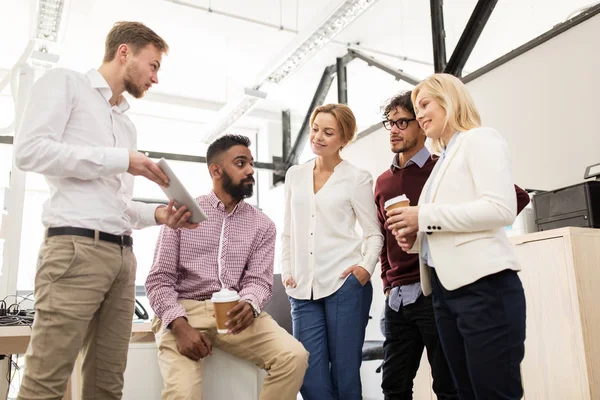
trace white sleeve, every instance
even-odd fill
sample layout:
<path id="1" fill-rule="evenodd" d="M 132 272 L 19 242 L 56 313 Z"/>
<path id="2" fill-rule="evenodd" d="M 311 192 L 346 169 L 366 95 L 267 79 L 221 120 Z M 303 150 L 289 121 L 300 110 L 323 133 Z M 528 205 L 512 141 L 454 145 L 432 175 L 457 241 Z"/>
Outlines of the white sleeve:
<path id="1" fill-rule="evenodd" d="M 24 171 L 32 171 L 49 176 L 75 178 L 86 180 L 113 175 L 127 171 L 129 164 L 129 151 L 123 148 L 86 146 L 67 144 L 62 141 L 64 132 L 72 112 L 77 105 L 78 99 L 78 84 L 75 77 L 68 71 L 60 69 L 50 71 L 36 82 L 31 90 L 21 123 L 15 138 L 15 161 L 17 166 Z"/>
<path id="2" fill-rule="evenodd" d="M 158 207 L 163 206 L 160 204 L 149 204 L 132 200 L 133 194 L 134 176 L 128 173 L 123 173 L 122 177 L 125 188 L 125 200 L 128 205 L 127 213 L 130 219 L 130 222 L 133 229 L 140 229 L 151 226 L 157 225 L 155 217 L 155 212 Z"/>
<path id="3" fill-rule="evenodd" d="M 291 192 L 291 168 L 286 172 L 285 183 L 284 217 L 284 225 L 281 240 L 282 256 L 281 254 L 282 270 L 281 277 L 283 283 L 287 278 L 292 277 L 290 249 L 291 245 Z"/>
<path id="4" fill-rule="evenodd" d="M 516 216 L 516 200 L 514 184 L 511 172 L 509 147 L 498 131 L 486 128 L 472 133 L 465 144 L 465 156 L 475 187 L 477 198 L 472 201 L 456 204 L 424 204 L 419 206 L 419 225 L 421 232 L 428 226 L 442 226 L 445 232 L 475 232 L 503 227 L 512 224 Z"/>
<path id="5" fill-rule="evenodd" d="M 370 174 L 366 171 L 361 171 L 355 183 L 354 190 L 351 200 L 351 204 L 363 232 L 364 248 L 362 262 L 358 264 L 372 275 L 379 258 L 383 244 L 383 238 L 377 216 L 377 210 L 373 195 L 373 180 Z"/>

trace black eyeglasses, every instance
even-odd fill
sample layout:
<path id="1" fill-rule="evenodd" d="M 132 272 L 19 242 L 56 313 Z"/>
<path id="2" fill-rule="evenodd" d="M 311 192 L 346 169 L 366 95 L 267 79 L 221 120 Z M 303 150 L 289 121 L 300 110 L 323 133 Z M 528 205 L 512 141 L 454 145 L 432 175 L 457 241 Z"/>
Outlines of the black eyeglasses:
<path id="1" fill-rule="evenodd" d="M 386 120 L 381 122 L 386 130 L 391 130 L 394 125 L 400 130 L 405 130 L 408 126 L 411 121 L 416 121 L 416 117 L 411 119 L 400 119 L 396 121 Z"/>

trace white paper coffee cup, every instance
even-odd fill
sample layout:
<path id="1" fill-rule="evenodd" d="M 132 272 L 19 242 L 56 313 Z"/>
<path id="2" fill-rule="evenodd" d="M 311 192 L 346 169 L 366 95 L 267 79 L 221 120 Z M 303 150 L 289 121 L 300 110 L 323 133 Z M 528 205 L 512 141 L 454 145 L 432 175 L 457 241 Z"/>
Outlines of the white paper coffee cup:
<path id="1" fill-rule="evenodd" d="M 229 329 L 225 324 L 229 321 L 229 316 L 226 314 L 239 302 L 240 298 L 239 294 L 233 290 L 224 288 L 217 292 L 213 293 L 211 300 L 214 306 L 217 330 L 217 332 L 223 334 L 227 333 Z"/>
<path id="2" fill-rule="evenodd" d="M 389 211 L 395 208 L 400 207 L 405 207 L 409 206 L 410 202 L 410 201 L 407 196 L 403 194 L 404 195 L 397 196 L 388 200 L 384 203 L 384 207 L 386 211 Z"/>

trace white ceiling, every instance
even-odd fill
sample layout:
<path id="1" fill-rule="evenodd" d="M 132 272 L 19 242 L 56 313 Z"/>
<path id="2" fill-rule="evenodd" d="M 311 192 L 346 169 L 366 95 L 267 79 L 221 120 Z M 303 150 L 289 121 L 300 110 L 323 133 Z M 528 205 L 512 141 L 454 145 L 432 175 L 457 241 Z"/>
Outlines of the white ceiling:
<path id="1" fill-rule="evenodd" d="M 159 78 L 160 82 L 144 100 L 133 102 L 132 112 L 139 118 L 150 115 L 196 124 L 199 129 L 214 121 L 216 113 L 224 104 L 241 96 L 244 87 L 254 86 L 258 76 L 295 37 L 294 31 L 305 32 L 307 26 L 326 18 L 323 10 L 342 0 L 185 0 L 201 7 L 211 6 L 214 10 L 283 27 L 283 31 L 257 24 L 192 8 L 165 0 L 67 0 L 61 42 L 50 50 L 60 54 L 59 66 L 85 71 L 99 66 L 103 55 L 104 38 L 113 23 L 120 20 L 135 20 L 143 22 L 160 34 L 170 45 L 170 53 L 164 60 Z M 281 109 L 292 109 L 294 127 L 298 126 L 307 110 L 324 68 L 346 53 L 346 43 L 354 43 L 379 59 L 422 79 L 433 72 L 429 0 L 379 0 L 351 25 L 280 85 L 266 85 L 260 88 L 268 93 L 268 100 L 261 101 L 250 115 L 239 120 L 238 127 L 258 130 L 266 120 L 279 120 Z M 590 0 L 503 0 L 498 3 L 465 69 L 471 72 L 544 32 L 563 20 L 575 9 L 587 4 Z M 357 59 L 348 65 L 349 104 L 356 113 L 360 129 L 377 122 L 380 104 L 399 90 L 411 87 Z M 36 0 L 3 0 L 0 4 L 0 79 L 19 57 L 30 37 L 36 4 Z M 447 53 L 449 58 L 475 5 L 477 0 L 445 0 L 444 7 Z M 327 97 L 327 102 L 337 102 L 335 83 Z M 418 61 L 402 60 L 401 56 Z"/>

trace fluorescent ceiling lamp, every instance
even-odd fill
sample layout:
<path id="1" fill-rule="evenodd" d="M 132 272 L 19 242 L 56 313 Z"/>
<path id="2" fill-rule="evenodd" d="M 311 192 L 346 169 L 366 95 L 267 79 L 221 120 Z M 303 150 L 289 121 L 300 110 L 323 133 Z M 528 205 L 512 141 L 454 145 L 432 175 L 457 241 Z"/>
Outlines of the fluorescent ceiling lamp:
<path id="1" fill-rule="evenodd" d="M 58 41 L 60 26 L 65 0 L 39 0 L 38 7 L 38 11 L 36 25 L 36 38 L 42 40 L 46 40 L 54 42 Z"/>
<path id="2" fill-rule="evenodd" d="M 311 34 L 298 44 L 287 54 L 285 59 L 277 64 L 277 67 L 267 74 L 267 81 L 273 83 L 279 83 L 294 71 L 314 54 L 326 45 L 333 40 L 333 38 L 349 25 L 373 4 L 378 0 L 346 0 L 336 8 L 331 15 L 316 28 L 312 30 Z"/>
<path id="3" fill-rule="evenodd" d="M 317 52 L 330 42 L 338 34 L 378 0 L 346 0 L 341 2 L 333 0 L 324 14 L 328 17 L 314 25 L 303 34 L 299 34 L 286 49 L 274 61 L 269 63 L 269 68 L 261 74 L 253 90 L 257 90 L 266 83 L 279 83 L 283 80 Z M 223 108 L 231 111 L 222 113 L 223 117 L 210 129 L 204 137 L 204 141 L 208 143 L 219 136 L 254 106 L 259 99 L 248 95 L 248 89 L 246 89 L 246 95 L 236 106 Z"/>

